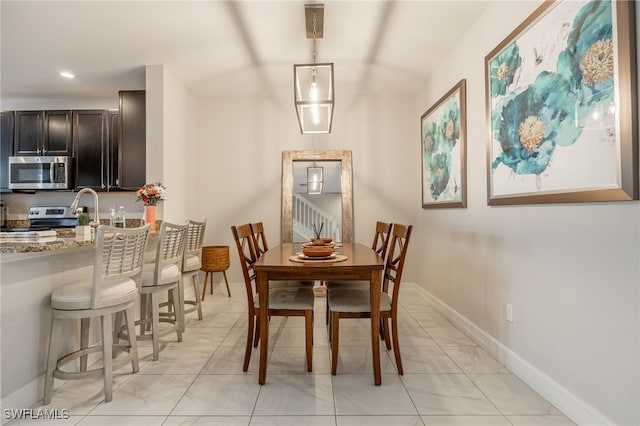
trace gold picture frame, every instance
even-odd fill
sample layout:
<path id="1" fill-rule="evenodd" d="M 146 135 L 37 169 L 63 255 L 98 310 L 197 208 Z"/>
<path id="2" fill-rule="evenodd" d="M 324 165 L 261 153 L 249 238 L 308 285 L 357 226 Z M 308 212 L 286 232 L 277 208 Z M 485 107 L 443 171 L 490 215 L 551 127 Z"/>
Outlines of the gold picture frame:
<path id="1" fill-rule="evenodd" d="M 486 108 L 488 133 L 487 144 L 488 205 L 638 200 L 638 142 L 635 25 L 634 1 L 546 1 L 485 57 Z"/>
<path id="2" fill-rule="evenodd" d="M 421 116 L 422 200 L 422 208 L 441 208 L 466 207 L 466 80 L 462 79 Z"/>

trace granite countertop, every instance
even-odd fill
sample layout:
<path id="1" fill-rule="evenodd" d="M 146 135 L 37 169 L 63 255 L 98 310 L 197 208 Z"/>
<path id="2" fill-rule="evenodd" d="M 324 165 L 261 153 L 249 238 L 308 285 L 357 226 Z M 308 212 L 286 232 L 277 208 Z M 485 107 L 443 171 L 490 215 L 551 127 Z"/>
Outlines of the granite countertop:
<path id="1" fill-rule="evenodd" d="M 75 240 L 75 228 L 54 228 L 57 236 L 30 241 L 21 240 L 17 241 L 5 240 L 0 241 L 0 254 L 11 253 L 35 253 L 48 252 L 63 249 L 82 247 L 94 247 L 94 241 L 82 241 L 80 242 Z M 132 220 L 131 223 L 127 219 L 127 226 L 131 227 L 140 226 L 140 220 Z"/>
<path id="2" fill-rule="evenodd" d="M 16 241 L 6 240 L 0 241 L 0 253 L 30 253 L 57 250 L 67 248 L 90 246 L 94 245 L 94 241 L 87 241 L 79 242 L 75 241 L 75 232 L 74 228 L 60 228 L 56 229 L 56 237 L 44 238 L 38 240 L 30 241 L 20 240 Z"/>

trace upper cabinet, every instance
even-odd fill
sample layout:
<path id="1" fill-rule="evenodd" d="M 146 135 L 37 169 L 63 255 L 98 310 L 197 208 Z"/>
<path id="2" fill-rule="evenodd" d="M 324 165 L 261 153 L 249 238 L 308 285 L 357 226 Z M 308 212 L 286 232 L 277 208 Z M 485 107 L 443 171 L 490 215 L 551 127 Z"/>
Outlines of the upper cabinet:
<path id="1" fill-rule="evenodd" d="M 144 89 L 134 91 L 119 91 L 119 130 L 118 153 L 118 181 L 120 189 L 136 190 L 145 184 L 146 176 L 146 116 L 145 93 Z"/>
<path id="2" fill-rule="evenodd" d="M 73 112 L 73 140 L 75 163 L 75 189 L 90 188 L 97 190 L 108 190 L 113 186 L 110 173 L 109 132 L 109 113 L 105 110 L 81 110 Z"/>
<path id="3" fill-rule="evenodd" d="M 8 190 L 8 157 L 13 154 L 14 114 L 12 111 L 5 111 L 0 113 L 0 190 Z"/>
<path id="4" fill-rule="evenodd" d="M 105 110 L 57 110 L 35 111 L 2 111 L 0 127 L 2 139 L 0 169 L 2 176 L 0 189 L 8 187 L 8 156 L 72 156 L 74 160 L 75 189 L 91 188 L 97 191 L 127 190 L 137 190 L 146 183 L 146 110 L 144 90 L 119 91 L 119 107 L 117 111 Z"/>
<path id="5" fill-rule="evenodd" d="M 72 110 L 53 110 L 49 111 L 15 111 L 14 136 L 14 155 L 67 156 L 73 155 L 72 136 Z"/>

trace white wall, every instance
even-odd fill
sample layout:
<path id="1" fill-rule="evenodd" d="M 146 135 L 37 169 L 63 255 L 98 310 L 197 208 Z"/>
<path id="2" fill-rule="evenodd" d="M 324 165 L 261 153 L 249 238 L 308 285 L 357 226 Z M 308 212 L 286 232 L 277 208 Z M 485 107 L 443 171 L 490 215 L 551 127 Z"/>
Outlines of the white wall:
<path id="1" fill-rule="evenodd" d="M 356 241 L 370 245 L 376 220 L 411 223 L 415 212 L 411 207 L 419 204 L 419 140 L 416 135 L 416 121 L 413 96 L 365 97 L 351 105 L 337 103 L 332 134 L 319 136 L 300 135 L 292 102 L 282 105 L 270 97 L 200 98 L 198 104 L 198 158 L 196 164 L 200 192 L 195 208 L 199 215 L 208 219 L 205 244 L 231 246 L 231 264 L 228 274 L 232 282 L 242 280 L 230 226 L 249 222 L 264 221 L 269 245 L 276 245 L 280 242 L 281 176 L 281 154 L 283 150 L 324 149 L 340 149 L 353 150 L 354 237 Z M 414 262 L 408 261 L 406 279 L 410 281 L 415 277 L 411 272 Z"/>
<path id="2" fill-rule="evenodd" d="M 146 182 L 162 182 L 166 189 L 165 201 L 158 204 L 158 217 L 173 223 L 181 224 L 190 219 L 201 221 L 203 218 L 194 213 L 194 208 L 198 202 L 199 183 L 194 166 L 194 159 L 198 158 L 198 150 L 194 145 L 194 136 L 195 116 L 194 112 L 195 100 L 186 85 L 169 70 L 160 65 L 146 66 L 147 112 L 147 157 Z"/>
<path id="3" fill-rule="evenodd" d="M 538 6 L 539 2 L 498 2 L 491 5 L 440 65 L 418 97 L 414 116 L 418 117 L 463 77 L 467 79 L 467 131 L 468 209 L 419 210 L 414 247 L 420 253 L 417 281 L 429 292 L 559 384 L 600 421 L 627 425 L 640 424 L 640 351 L 639 305 L 640 207 L 638 201 L 624 202 L 489 207 L 487 203 L 484 57 Z M 513 324 L 505 320 L 505 303 L 513 304 Z"/>

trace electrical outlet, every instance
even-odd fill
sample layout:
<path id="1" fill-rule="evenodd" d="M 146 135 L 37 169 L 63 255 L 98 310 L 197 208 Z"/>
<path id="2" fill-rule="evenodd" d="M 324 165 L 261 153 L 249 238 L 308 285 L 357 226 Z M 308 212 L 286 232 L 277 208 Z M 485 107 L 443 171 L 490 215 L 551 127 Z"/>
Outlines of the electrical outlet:
<path id="1" fill-rule="evenodd" d="M 513 322 L 513 309 L 511 304 L 506 304 L 506 320 L 510 322 Z"/>

